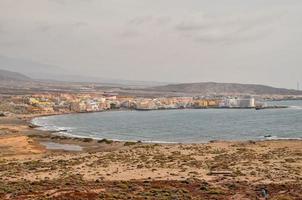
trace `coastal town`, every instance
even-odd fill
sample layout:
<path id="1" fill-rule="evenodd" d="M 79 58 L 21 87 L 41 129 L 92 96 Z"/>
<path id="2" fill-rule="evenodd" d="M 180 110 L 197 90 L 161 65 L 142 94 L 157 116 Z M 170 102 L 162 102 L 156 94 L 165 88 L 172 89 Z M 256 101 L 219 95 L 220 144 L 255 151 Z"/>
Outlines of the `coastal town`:
<path id="1" fill-rule="evenodd" d="M 62 93 L 58 94 L 38 94 L 32 95 L 10 96 L 2 97 L 0 107 L 1 112 L 10 112 L 19 114 L 36 113 L 50 113 L 57 112 L 61 113 L 78 112 L 97 112 L 101 111 L 122 109 L 137 110 L 152 110 L 175 109 L 195 109 L 218 108 L 254 108 L 263 104 L 256 102 L 255 97 L 247 96 L 240 97 L 228 96 L 229 97 L 221 96 L 207 96 L 185 97 L 166 97 L 150 98 L 132 97 L 120 96 L 115 93 L 89 94 L 71 94 Z"/>

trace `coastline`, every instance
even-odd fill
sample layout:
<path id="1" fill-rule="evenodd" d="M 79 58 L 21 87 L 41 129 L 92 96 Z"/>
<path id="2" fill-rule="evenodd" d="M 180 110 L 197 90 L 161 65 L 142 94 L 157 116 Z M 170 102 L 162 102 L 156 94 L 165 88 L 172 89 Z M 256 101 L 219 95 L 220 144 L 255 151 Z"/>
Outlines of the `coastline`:
<path id="1" fill-rule="evenodd" d="M 71 144 L 74 140 L 75 141 L 79 142 L 87 140 L 95 142 L 99 142 L 104 141 L 112 143 L 119 143 L 124 144 L 129 142 L 133 145 L 135 144 L 158 145 L 156 144 L 165 145 L 199 145 L 199 144 L 203 145 L 217 143 L 249 143 L 277 141 L 302 141 L 302 138 L 275 138 L 272 136 L 266 137 L 265 135 L 263 139 L 247 140 L 212 140 L 203 142 L 189 143 L 175 142 L 153 141 L 138 141 L 140 140 L 134 141 L 122 140 L 106 138 L 93 138 L 82 136 L 70 136 L 62 134 L 57 134 L 63 131 L 45 130 L 37 129 L 42 127 L 32 123 L 33 119 L 41 117 L 53 116 L 64 115 L 78 114 L 82 114 L 97 113 L 95 112 L 80 112 L 82 113 L 74 112 L 69 112 L 63 113 L 57 112 L 55 113 L 45 113 L 25 115 L 17 115 L 13 117 L 12 116 L 8 117 L 1 117 L 0 120 L 6 118 L 11 118 L 11 120 L 17 120 L 15 119 L 21 120 L 22 126 L 18 128 L 18 124 L 11 124 L 11 126 L 17 128 L 19 132 L 23 135 L 28 136 L 34 138 L 44 138 L 43 142 L 47 138 L 51 142 L 58 142 L 57 140 L 61 140 L 60 142 L 64 143 L 64 140 Z M 115 111 L 129 111 L 127 110 L 112 110 Z M 113 112 L 110 110 L 108 111 L 99 111 L 102 112 Z M 0 131 L 2 127 L 1 125 L 6 125 L 1 123 L 0 124 Z"/>
<path id="2" fill-rule="evenodd" d="M 43 129 L 44 123 L 40 124 L 33 121 L 38 118 L 47 116 L 68 115 L 91 114 L 95 113 L 112 112 L 142 112 L 139 110 L 118 109 L 114 110 L 110 110 L 94 112 L 72 112 L 58 113 L 36 114 L 26 118 L 31 128 L 38 128 L 39 130 L 53 133 L 57 136 L 82 139 L 89 138 L 98 141 L 103 139 L 112 141 L 117 142 L 134 142 L 150 144 L 197 144 L 202 143 L 200 144 L 209 143 L 214 141 L 225 142 L 236 142 L 255 141 L 278 140 L 302 140 L 302 138 L 296 137 L 298 138 L 288 138 L 280 137 L 269 134 L 260 136 L 257 139 L 256 137 L 247 139 L 243 138 L 231 139 L 220 139 L 193 141 L 195 142 L 187 141 L 177 141 L 161 140 L 135 139 L 121 139 L 117 137 L 115 138 L 106 137 L 90 136 L 80 135 L 74 134 L 68 131 L 69 127 L 66 128 L 62 123 L 60 126 L 53 126 L 56 128 L 50 129 Z M 151 110 L 155 112 L 165 111 L 180 110 L 179 109 L 165 109 L 161 110 Z M 235 109 L 233 110 L 242 109 L 247 109 L 245 108 L 228 108 L 225 110 Z M 201 110 L 199 109 L 180 109 L 183 110 Z M 225 109 L 223 108 L 208 108 L 211 109 Z M 274 109 L 278 107 L 273 106 Z M 286 108 L 283 105 L 282 108 Z M 271 108 L 266 108 L 269 109 Z"/>
<path id="3" fill-rule="evenodd" d="M 115 195 L 115 199 L 125 199 L 131 197 L 137 199 L 152 198 L 154 190 L 159 195 L 172 195 L 170 200 L 175 193 L 169 193 L 172 187 L 180 199 L 203 197 L 219 199 L 247 199 L 260 197 L 262 187 L 267 188 L 270 193 L 271 197 L 287 196 L 300 198 L 302 193 L 302 141 L 298 140 L 264 141 L 214 141 L 202 144 L 150 144 L 134 142 L 118 142 L 107 140 L 95 140 L 84 138 L 73 138 L 57 135 L 51 132 L 37 130 L 29 127 L 29 119 L 39 116 L 50 116 L 45 114 L 41 115 L 6 117 L 0 117 L 0 199 L 9 199 L 19 197 L 15 199 L 59 199 L 61 195 L 70 195 L 70 199 L 84 199 L 88 196 L 92 199 L 99 199 L 101 194 L 104 199 L 109 199 Z M 82 146 L 82 151 L 73 151 L 61 149 L 48 149 L 40 142 L 51 142 L 66 145 Z M 142 188 L 137 190 L 128 188 Z M 159 186 L 163 190 L 158 190 Z"/>
<path id="4" fill-rule="evenodd" d="M 68 142 L 76 140 L 78 141 L 85 140 L 91 140 L 95 142 L 102 141 L 109 141 L 113 143 L 120 143 L 124 144 L 128 142 L 134 144 L 136 143 L 141 144 L 148 144 L 153 145 L 151 144 L 173 145 L 191 145 L 206 144 L 218 142 L 227 143 L 261 142 L 270 141 L 302 141 L 302 138 L 275 138 L 272 136 L 268 137 L 264 136 L 261 140 L 261 138 L 253 140 L 213 140 L 201 142 L 191 143 L 172 142 L 160 141 L 142 141 L 138 140 L 136 141 L 122 140 L 106 138 L 93 138 L 82 136 L 67 135 L 63 134 L 57 134 L 63 131 L 46 130 L 36 129 L 42 127 L 32 123 L 35 118 L 51 116 L 65 115 L 82 114 L 96 113 L 107 112 L 132 111 L 136 111 L 140 112 L 142 110 L 124 109 L 117 109 L 115 110 L 108 110 L 93 112 L 67 112 L 61 113 L 63 112 L 47 113 L 41 113 L 26 115 L 18 115 L 15 117 L 26 121 L 27 126 L 31 129 L 36 130 L 40 133 L 34 136 L 38 137 L 46 138 L 42 135 L 47 135 L 51 142 L 57 142 L 50 139 L 53 137 L 57 139 L 69 140 Z M 272 106 L 266 109 L 277 109 L 280 107 L 280 109 L 289 108 L 289 106 Z M 228 109 L 255 109 L 253 108 L 225 108 Z M 209 109 L 226 109 L 224 108 L 206 108 Z M 166 110 L 180 110 L 178 109 L 163 109 Z M 185 109 L 188 110 L 197 110 L 196 109 Z"/>

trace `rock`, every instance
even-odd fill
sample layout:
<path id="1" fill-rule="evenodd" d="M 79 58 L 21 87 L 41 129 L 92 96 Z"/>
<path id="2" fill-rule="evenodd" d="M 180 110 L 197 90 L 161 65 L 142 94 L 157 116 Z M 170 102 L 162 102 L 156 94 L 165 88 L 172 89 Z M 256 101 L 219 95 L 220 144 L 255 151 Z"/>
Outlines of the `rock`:
<path id="1" fill-rule="evenodd" d="M 31 128 L 37 128 L 40 127 L 34 124 L 30 123 L 28 126 Z"/>

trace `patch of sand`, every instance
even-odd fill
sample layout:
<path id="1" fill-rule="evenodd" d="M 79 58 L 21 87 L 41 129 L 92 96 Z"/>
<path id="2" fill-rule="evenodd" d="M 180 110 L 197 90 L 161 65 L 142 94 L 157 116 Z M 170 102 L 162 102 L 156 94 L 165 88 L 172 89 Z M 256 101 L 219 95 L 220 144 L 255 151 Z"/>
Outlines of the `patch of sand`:
<path id="1" fill-rule="evenodd" d="M 15 135 L 17 136 L 11 136 L 9 137 L 5 136 L 0 137 L 0 148 L 1 150 L 0 155 L 1 157 L 12 156 L 23 155 L 36 154 L 40 154 L 46 151 L 43 148 L 37 144 L 31 139 L 26 136 L 21 135 L 21 136 Z"/>

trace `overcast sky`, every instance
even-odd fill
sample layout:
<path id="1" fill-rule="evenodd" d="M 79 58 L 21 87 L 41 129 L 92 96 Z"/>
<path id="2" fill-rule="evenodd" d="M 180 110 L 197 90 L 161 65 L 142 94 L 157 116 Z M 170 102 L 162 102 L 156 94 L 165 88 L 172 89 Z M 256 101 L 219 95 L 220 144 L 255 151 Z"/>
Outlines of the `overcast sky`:
<path id="1" fill-rule="evenodd" d="M 122 79 L 173 82 L 200 82 L 205 81 L 255 83 L 266 84 L 279 87 L 296 88 L 297 81 L 302 82 L 302 0 L 297 0 L 0 0 L 0 55 L 10 57 L 30 60 L 46 64 L 56 65 L 78 74 Z"/>

